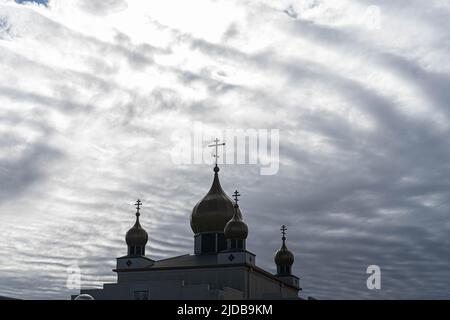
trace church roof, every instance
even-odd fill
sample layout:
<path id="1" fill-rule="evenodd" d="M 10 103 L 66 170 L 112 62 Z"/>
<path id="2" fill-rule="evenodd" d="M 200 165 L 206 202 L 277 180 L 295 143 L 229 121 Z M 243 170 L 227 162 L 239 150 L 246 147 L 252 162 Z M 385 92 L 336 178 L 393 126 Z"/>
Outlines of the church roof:
<path id="1" fill-rule="evenodd" d="M 251 266 L 247 264 L 217 264 L 217 255 L 196 255 L 186 254 L 170 258 L 155 261 L 153 265 L 147 268 L 115 270 L 112 270 L 116 272 L 132 272 L 153 271 L 162 270 L 185 269 L 212 268 L 244 267 L 246 267 L 267 277 L 277 282 L 283 283 L 285 286 L 289 286 L 293 288 L 297 288 L 284 282 L 269 272 L 257 266 L 253 265 Z M 299 278 L 293 275 L 292 274 L 292 277 Z"/>
<path id="2" fill-rule="evenodd" d="M 194 255 L 187 254 L 179 256 L 170 258 L 156 261 L 152 268 L 161 268 L 174 267 L 189 266 L 193 267 L 198 266 L 215 264 L 218 258 L 214 255 Z"/>

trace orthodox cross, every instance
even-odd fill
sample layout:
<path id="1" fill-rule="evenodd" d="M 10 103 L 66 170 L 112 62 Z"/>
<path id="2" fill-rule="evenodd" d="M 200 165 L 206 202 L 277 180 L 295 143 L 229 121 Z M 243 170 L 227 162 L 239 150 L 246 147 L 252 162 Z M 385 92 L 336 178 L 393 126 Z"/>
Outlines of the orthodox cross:
<path id="1" fill-rule="evenodd" d="M 280 229 L 282 232 L 282 239 L 283 241 L 286 240 L 286 233 L 287 229 L 285 225 L 282 225 L 281 229 Z"/>
<path id="2" fill-rule="evenodd" d="M 233 195 L 233 197 L 235 201 L 236 205 L 237 205 L 238 200 L 239 202 L 238 197 L 241 196 L 239 192 L 236 190 L 235 191 Z"/>
<path id="3" fill-rule="evenodd" d="M 214 141 L 214 144 L 208 145 L 208 147 L 215 147 L 215 154 L 212 156 L 217 159 L 215 161 L 215 165 L 217 168 L 218 157 L 219 159 L 218 150 L 218 146 L 223 146 L 226 144 L 224 143 L 219 143 L 220 140 L 217 137 Z"/>
<path id="4" fill-rule="evenodd" d="M 137 210 L 136 215 L 137 216 L 141 215 L 140 214 L 140 207 L 142 203 L 140 200 L 141 199 L 137 199 L 136 203 L 135 204 Z"/>

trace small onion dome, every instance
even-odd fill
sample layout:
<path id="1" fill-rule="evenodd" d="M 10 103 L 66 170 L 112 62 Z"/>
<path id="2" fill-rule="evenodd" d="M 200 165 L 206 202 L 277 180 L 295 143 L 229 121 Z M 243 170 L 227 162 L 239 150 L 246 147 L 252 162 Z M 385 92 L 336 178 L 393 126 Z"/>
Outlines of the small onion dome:
<path id="1" fill-rule="evenodd" d="M 294 262 L 294 256 L 292 252 L 287 249 L 286 244 L 286 236 L 285 238 L 287 228 L 284 224 L 281 229 L 282 233 L 282 244 L 281 248 L 277 251 L 274 258 L 275 262 L 278 266 L 291 266 Z"/>
<path id="2" fill-rule="evenodd" d="M 146 231 L 142 228 L 139 222 L 138 216 L 135 224 L 126 234 L 126 241 L 127 245 L 132 246 L 145 246 L 148 240 L 148 235 Z"/>
<path id="3" fill-rule="evenodd" d="M 248 232 L 248 228 L 245 222 L 238 216 L 237 211 L 239 208 L 237 204 L 235 206 L 235 214 L 234 214 L 232 219 L 227 223 L 224 229 L 224 233 L 226 238 L 228 239 L 243 240 L 247 238 Z"/>
<path id="4" fill-rule="evenodd" d="M 125 239 L 128 246 L 136 246 L 141 247 L 145 246 L 148 240 L 148 235 L 146 231 L 144 230 L 140 224 L 139 219 L 140 214 L 139 210 L 139 206 L 137 209 L 136 216 L 136 221 L 133 227 L 127 231 Z"/>
<path id="5" fill-rule="evenodd" d="M 288 250 L 284 242 L 281 248 L 276 252 L 274 260 L 277 265 L 283 265 L 292 266 L 292 265 L 294 262 L 294 256 L 292 252 Z"/>
<path id="6" fill-rule="evenodd" d="M 231 199 L 223 190 L 220 184 L 218 175 L 219 169 L 216 165 L 214 169 L 214 179 L 211 187 L 208 193 L 196 204 L 191 213 L 190 220 L 191 227 L 194 234 L 210 232 L 223 233 L 226 223 L 231 220 L 234 214 L 234 206 Z M 238 208 L 238 215 L 241 216 L 240 210 Z"/>

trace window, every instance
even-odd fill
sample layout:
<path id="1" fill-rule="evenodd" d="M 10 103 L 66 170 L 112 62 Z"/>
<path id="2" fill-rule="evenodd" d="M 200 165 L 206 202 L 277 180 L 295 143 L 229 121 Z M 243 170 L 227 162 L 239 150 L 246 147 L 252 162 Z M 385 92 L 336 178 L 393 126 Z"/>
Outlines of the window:
<path id="1" fill-rule="evenodd" d="M 201 244 L 201 252 L 203 253 L 207 253 L 216 252 L 216 234 L 211 233 L 209 234 L 204 234 L 202 235 Z"/>
<path id="2" fill-rule="evenodd" d="M 224 234 L 220 233 L 218 235 L 218 251 L 222 251 L 227 249 L 227 242 Z"/>
<path id="3" fill-rule="evenodd" d="M 279 272 L 277 273 L 281 274 L 285 274 L 288 273 L 287 270 L 288 267 L 283 265 L 279 266 Z"/>
<path id="4" fill-rule="evenodd" d="M 145 247 L 137 246 L 135 250 L 135 254 L 138 255 L 144 255 L 144 248 Z"/>
<path id="5" fill-rule="evenodd" d="M 279 271 L 278 273 L 281 274 L 290 274 L 291 270 L 290 266 L 285 266 L 283 265 L 278 267 Z"/>
<path id="6" fill-rule="evenodd" d="M 195 234 L 194 240 L 195 238 L 194 243 L 194 248 L 195 254 L 200 254 L 201 252 L 201 236 L 202 235 L 198 234 L 196 236 Z"/>
<path id="7" fill-rule="evenodd" d="M 129 246 L 128 255 L 145 255 L 145 247 L 141 246 Z"/>

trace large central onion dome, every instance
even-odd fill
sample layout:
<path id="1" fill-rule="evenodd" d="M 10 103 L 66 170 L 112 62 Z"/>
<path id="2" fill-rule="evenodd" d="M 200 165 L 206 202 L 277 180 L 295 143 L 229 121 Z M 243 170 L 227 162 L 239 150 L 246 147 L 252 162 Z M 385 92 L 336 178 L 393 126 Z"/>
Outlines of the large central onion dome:
<path id="1" fill-rule="evenodd" d="M 190 218 L 191 227 L 194 233 L 194 234 L 211 232 L 212 233 L 223 233 L 225 226 L 232 218 L 234 214 L 234 206 L 231 199 L 223 190 L 220 184 L 218 175 L 219 169 L 216 165 L 214 169 L 214 179 L 211 187 L 209 191 L 194 207 Z M 238 208 L 238 214 L 241 218 L 241 213 Z"/>

